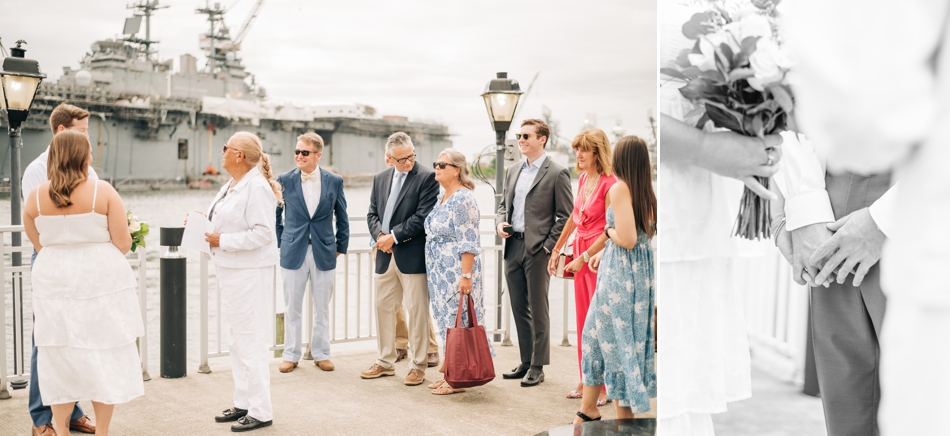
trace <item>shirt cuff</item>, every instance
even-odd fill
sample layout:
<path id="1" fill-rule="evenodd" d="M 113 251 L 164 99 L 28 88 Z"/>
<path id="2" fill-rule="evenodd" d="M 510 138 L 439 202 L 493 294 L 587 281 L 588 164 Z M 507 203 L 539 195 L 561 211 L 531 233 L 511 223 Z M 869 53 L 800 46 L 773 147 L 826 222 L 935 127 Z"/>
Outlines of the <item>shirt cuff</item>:
<path id="1" fill-rule="evenodd" d="M 892 218 L 894 207 L 896 185 L 894 185 L 869 207 L 869 213 L 877 226 L 884 234 L 887 238 L 891 238 L 894 234 L 894 224 Z"/>
<path id="2" fill-rule="evenodd" d="M 835 221 L 834 215 L 827 192 L 825 191 L 813 191 L 800 194 L 792 198 L 786 198 L 785 208 L 786 216 L 786 227 L 789 232 L 812 224 L 821 223 L 829 223 Z"/>

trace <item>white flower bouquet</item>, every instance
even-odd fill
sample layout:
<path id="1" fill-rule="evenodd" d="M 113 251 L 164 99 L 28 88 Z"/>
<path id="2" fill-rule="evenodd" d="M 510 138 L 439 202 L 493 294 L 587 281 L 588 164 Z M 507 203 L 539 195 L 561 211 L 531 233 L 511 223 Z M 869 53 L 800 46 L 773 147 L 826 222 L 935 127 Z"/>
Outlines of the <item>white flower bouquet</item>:
<path id="1" fill-rule="evenodd" d="M 792 58 L 782 46 L 777 30 L 775 6 L 782 0 L 753 0 L 737 12 L 731 13 L 720 7 L 701 13 L 694 14 L 682 29 L 685 37 L 696 41 L 693 47 L 682 51 L 672 67 L 660 69 L 663 74 L 687 81 L 679 92 L 698 107 L 687 115 L 687 122 L 695 122 L 696 128 L 702 128 L 709 122 L 720 128 L 725 128 L 747 136 L 761 137 L 786 130 L 787 118 L 794 108 L 792 95 L 785 76 L 793 63 Z M 768 202 L 745 188 L 733 234 L 747 239 L 770 238 L 770 218 Z M 756 177 L 768 189 L 770 179 Z"/>
<path id="2" fill-rule="evenodd" d="M 128 229 L 132 238 L 132 242 L 131 251 L 135 251 L 138 246 L 145 247 L 146 245 L 145 238 L 149 233 L 149 226 L 145 221 L 140 221 L 138 217 L 134 215 L 131 210 L 127 210 L 127 217 Z"/>

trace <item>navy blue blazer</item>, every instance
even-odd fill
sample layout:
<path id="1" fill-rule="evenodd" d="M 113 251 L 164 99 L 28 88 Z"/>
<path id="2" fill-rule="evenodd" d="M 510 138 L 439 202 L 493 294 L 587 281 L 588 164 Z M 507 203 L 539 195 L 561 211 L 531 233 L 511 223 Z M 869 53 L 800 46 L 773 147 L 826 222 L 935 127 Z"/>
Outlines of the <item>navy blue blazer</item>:
<path id="1" fill-rule="evenodd" d="M 276 209 L 276 227 L 281 267 L 288 269 L 299 269 L 303 264 L 308 246 L 312 247 L 313 256 L 317 268 L 322 271 L 335 270 L 337 261 L 336 253 L 347 253 L 349 237 L 349 225 L 342 177 L 320 168 L 321 186 L 321 198 L 313 216 L 309 216 L 301 188 L 300 169 L 296 168 L 278 176 L 277 180 L 283 187 L 284 204 Z M 336 215 L 336 233 L 334 236 L 332 221 Z"/>
<path id="2" fill-rule="evenodd" d="M 439 193 L 439 184 L 435 179 L 435 172 L 430 168 L 423 167 L 417 161 L 408 173 L 398 197 L 394 199 L 389 198 L 394 169 L 390 168 L 378 174 L 374 178 L 367 220 L 369 230 L 374 239 L 382 232 L 382 220 L 388 201 L 396 201 L 391 221 L 392 233 L 398 242 L 392 249 L 392 254 L 376 251 L 376 273 L 381 274 L 386 272 L 394 255 L 397 268 L 404 274 L 426 274 L 425 253 L 426 236 L 423 224 L 427 216 L 434 207 Z"/>

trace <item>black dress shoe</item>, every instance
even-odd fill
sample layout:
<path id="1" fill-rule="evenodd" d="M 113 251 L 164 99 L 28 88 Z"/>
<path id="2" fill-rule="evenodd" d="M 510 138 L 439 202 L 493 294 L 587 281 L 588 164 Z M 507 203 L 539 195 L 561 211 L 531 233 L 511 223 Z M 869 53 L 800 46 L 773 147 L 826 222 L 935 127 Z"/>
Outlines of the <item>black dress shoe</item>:
<path id="1" fill-rule="evenodd" d="M 528 371 L 530 364 L 523 363 L 518 366 L 514 368 L 511 372 L 502 374 L 504 379 L 519 379 L 524 377 Z"/>
<path id="2" fill-rule="evenodd" d="M 244 416 L 235 423 L 231 427 L 232 432 L 241 432 L 253 430 L 255 429 L 272 425 L 272 421 L 266 421 L 262 422 L 250 416 Z"/>
<path id="3" fill-rule="evenodd" d="M 247 410 L 234 407 L 223 411 L 221 415 L 215 416 L 215 422 L 230 422 L 235 421 L 247 415 L 248 411 Z"/>
<path id="4" fill-rule="evenodd" d="M 536 386 L 544 381 L 544 375 L 543 370 L 539 367 L 531 367 L 527 372 L 521 382 L 521 387 L 529 387 Z"/>

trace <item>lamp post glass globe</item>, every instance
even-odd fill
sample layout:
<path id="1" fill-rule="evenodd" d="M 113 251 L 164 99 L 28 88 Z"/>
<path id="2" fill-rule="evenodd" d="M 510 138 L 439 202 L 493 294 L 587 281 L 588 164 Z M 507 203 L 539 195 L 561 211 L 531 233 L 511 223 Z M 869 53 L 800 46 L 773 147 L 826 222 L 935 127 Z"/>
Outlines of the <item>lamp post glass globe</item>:
<path id="1" fill-rule="evenodd" d="M 519 83 L 515 80 L 507 79 L 507 73 L 499 72 L 496 78 L 490 81 L 486 86 L 485 91 L 482 95 L 490 121 L 495 132 L 504 132 L 508 130 L 515 114 L 520 95 L 522 94 Z"/>

